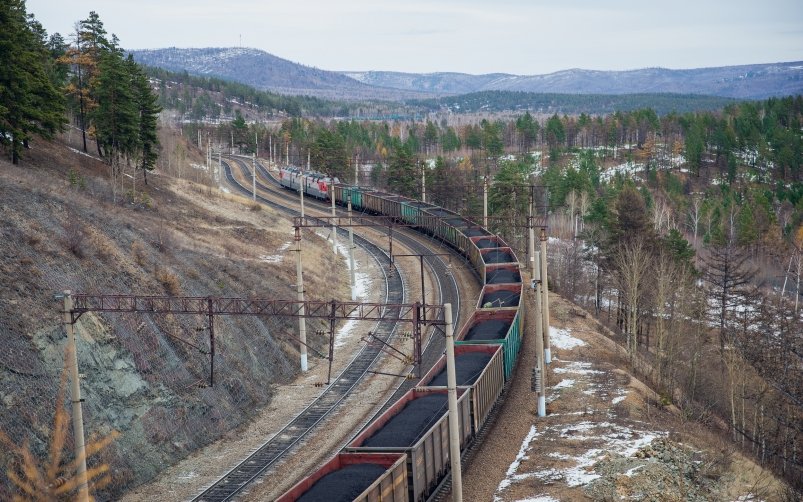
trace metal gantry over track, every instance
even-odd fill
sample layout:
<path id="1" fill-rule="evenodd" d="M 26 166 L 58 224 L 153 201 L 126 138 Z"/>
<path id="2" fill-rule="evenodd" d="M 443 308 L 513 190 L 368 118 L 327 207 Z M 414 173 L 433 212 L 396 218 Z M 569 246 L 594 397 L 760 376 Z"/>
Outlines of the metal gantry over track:
<path id="1" fill-rule="evenodd" d="M 333 357 L 334 325 L 337 320 L 354 320 L 411 322 L 418 333 L 422 326 L 444 325 L 444 305 L 423 305 L 417 302 L 400 304 L 327 301 L 314 301 L 280 300 L 257 298 L 156 296 L 85 294 L 73 294 L 73 308 L 67 312 L 73 325 L 85 312 L 134 313 L 161 313 L 202 315 L 207 317 L 210 342 L 210 386 L 214 385 L 214 366 L 215 344 L 214 317 L 220 315 L 238 315 L 304 317 L 330 320 L 329 358 L 331 379 L 331 365 Z"/>

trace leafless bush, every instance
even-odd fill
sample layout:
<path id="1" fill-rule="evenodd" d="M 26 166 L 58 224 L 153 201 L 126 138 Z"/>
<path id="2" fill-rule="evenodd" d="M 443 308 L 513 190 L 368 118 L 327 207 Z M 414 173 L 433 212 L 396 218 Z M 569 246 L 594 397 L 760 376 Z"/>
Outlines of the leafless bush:
<path id="1" fill-rule="evenodd" d="M 258 203 L 255 202 L 250 205 L 250 210 L 254 212 L 256 212 L 261 211 L 262 207 L 262 205 Z"/>
<path id="2" fill-rule="evenodd" d="M 155 274 L 156 278 L 165 288 L 168 294 L 175 296 L 181 293 L 180 279 L 175 274 L 166 269 L 160 269 L 162 268 L 156 270 Z"/>
<path id="3" fill-rule="evenodd" d="M 97 232 L 93 232 L 90 238 L 90 244 L 95 251 L 98 257 L 105 260 L 111 257 L 115 254 L 115 245 L 104 235 Z"/>
<path id="4" fill-rule="evenodd" d="M 153 233 L 153 237 L 151 243 L 157 250 L 163 253 L 167 253 L 173 248 L 175 243 L 172 231 L 164 225 L 159 224 Z"/>
<path id="5" fill-rule="evenodd" d="M 86 231 L 83 224 L 76 220 L 70 217 L 64 227 L 64 232 L 63 241 L 66 248 L 74 255 L 79 258 L 84 258 L 84 251 L 82 245 L 86 235 Z"/>
<path id="6" fill-rule="evenodd" d="M 139 266 L 144 266 L 146 262 L 146 258 L 145 251 L 144 247 L 140 241 L 134 241 L 131 245 L 131 253 L 134 260 Z"/>

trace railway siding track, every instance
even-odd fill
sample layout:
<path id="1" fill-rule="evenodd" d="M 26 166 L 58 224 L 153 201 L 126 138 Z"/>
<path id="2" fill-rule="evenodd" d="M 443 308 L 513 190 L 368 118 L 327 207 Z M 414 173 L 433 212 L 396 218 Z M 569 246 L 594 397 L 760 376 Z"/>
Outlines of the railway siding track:
<path id="1" fill-rule="evenodd" d="M 377 360 L 380 352 L 379 347 L 365 346 L 315 401 L 298 415 L 284 428 L 219 480 L 196 497 L 195 501 L 222 501 L 231 499 L 303 441 L 307 435 L 349 395 Z M 387 286 L 384 300 L 389 304 L 405 302 L 405 284 L 397 268 L 391 265 L 389 257 L 383 250 L 366 239 L 355 235 L 355 242 L 365 249 L 376 261 L 385 274 Z M 374 331 L 375 336 L 387 342 L 394 334 L 397 323 L 393 321 L 379 322 Z M 252 196 L 252 192 L 237 181 L 233 174 L 229 163 L 225 162 L 225 174 L 230 185 L 242 193 Z M 430 343 L 424 353 L 424 360 L 428 362 L 427 368 L 433 364 L 443 350 Z M 272 201 L 257 193 L 259 201 L 286 213 L 296 216 L 297 212 Z M 415 246 L 423 252 L 427 252 L 423 245 L 410 238 L 403 239 L 406 245 Z M 446 296 L 459 301 L 456 284 L 452 284 L 453 288 Z M 244 175 L 251 176 L 250 170 L 240 161 L 233 159 L 239 166 Z M 415 381 L 404 380 L 405 391 L 415 385 Z M 260 181 L 257 185 L 258 190 L 270 190 Z M 393 402 L 395 396 L 402 391 L 399 387 L 389 402 Z M 446 276 L 445 264 L 440 260 L 427 260 L 440 262 Z M 265 176 L 271 178 L 268 172 L 260 165 Z M 437 339 L 443 344 L 441 337 L 433 336 L 433 340 Z M 438 263 L 429 263 L 434 270 Z"/>
<path id="2" fill-rule="evenodd" d="M 242 490 L 252 481 L 277 462 L 305 437 L 310 431 L 345 399 L 377 359 L 380 352 L 378 347 L 366 346 L 333 381 L 316 400 L 285 427 L 248 457 L 193 500 L 198 501 L 222 501 L 229 500 Z M 404 290 L 401 276 L 395 267 L 390 267 L 390 260 L 379 247 L 366 240 L 359 243 L 377 262 L 385 273 L 387 285 L 385 299 L 387 303 L 404 303 Z M 384 321 L 378 323 L 374 332 L 376 336 L 386 341 L 390 339 L 396 327 L 396 321 Z M 226 175 L 232 186 L 249 195 L 252 194 L 235 180 L 230 170 L 230 166 L 226 165 Z M 287 212 L 287 209 L 257 194 L 258 199 L 262 202 Z"/>

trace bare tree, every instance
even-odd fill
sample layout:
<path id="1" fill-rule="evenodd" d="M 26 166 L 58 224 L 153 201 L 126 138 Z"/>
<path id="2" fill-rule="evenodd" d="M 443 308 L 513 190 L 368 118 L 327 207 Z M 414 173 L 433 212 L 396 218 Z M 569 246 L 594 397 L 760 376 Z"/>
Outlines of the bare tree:
<path id="1" fill-rule="evenodd" d="M 699 226 L 702 215 L 702 197 L 696 193 L 691 199 L 691 204 L 688 215 L 691 228 L 693 234 L 694 244 L 696 247 L 697 242 Z"/>
<path id="2" fill-rule="evenodd" d="M 632 356 L 635 352 L 637 347 L 637 332 L 639 320 L 640 303 L 643 295 L 648 273 L 652 259 L 650 251 L 644 239 L 634 238 L 622 243 L 618 246 L 614 260 L 614 265 L 619 288 L 624 298 L 625 320 L 625 332 L 627 336 L 627 346 Z"/>

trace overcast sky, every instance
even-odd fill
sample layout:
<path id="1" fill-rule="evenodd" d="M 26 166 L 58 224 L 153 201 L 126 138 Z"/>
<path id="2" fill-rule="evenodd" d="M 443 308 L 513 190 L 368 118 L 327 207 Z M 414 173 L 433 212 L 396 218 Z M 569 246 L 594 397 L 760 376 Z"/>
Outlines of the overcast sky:
<path id="1" fill-rule="evenodd" d="M 803 60 L 803 1 L 799 0 L 539 0 L 99 0 L 27 0 L 28 12 L 35 15 L 49 32 L 71 33 L 76 20 L 86 18 L 90 10 L 96 10 L 109 33 L 116 33 L 125 49 L 176 47 L 255 47 L 292 61 L 328 70 L 387 70 L 411 72 L 455 71 L 475 74 L 497 72 L 520 74 L 541 74 L 572 68 L 619 70 L 648 67 L 687 68 Z"/>

